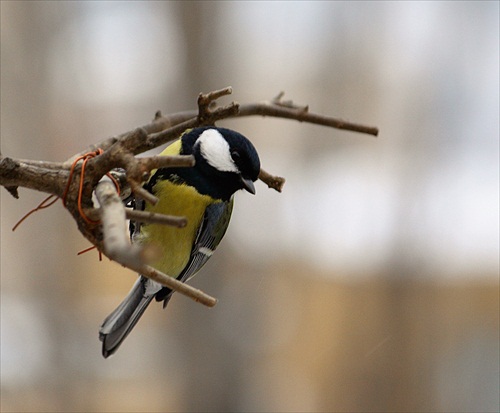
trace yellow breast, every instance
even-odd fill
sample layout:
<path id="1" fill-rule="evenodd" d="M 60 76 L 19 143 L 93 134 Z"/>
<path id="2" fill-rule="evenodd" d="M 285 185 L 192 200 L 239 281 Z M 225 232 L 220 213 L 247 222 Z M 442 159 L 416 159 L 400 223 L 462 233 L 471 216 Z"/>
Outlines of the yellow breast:
<path id="1" fill-rule="evenodd" d="M 154 188 L 155 195 L 159 198 L 159 202 L 155 205 L 146 204 L 146 211 L 172 215 L 184 216 L 188 219 L 186 227 L 178 228 L 162 225 L 144 225 L 141 229 L 141 242 L 151 243 L 161 250 L 161 258 L 152 264 L 157 269 L 171 276 L 177 277 L 187 264 L 196 235 L 207 206 L 214 202 L 211 197 L 199 194 L 194 188 L 186 185 L 180 185 L 164 180 L 157 183 Z"/>

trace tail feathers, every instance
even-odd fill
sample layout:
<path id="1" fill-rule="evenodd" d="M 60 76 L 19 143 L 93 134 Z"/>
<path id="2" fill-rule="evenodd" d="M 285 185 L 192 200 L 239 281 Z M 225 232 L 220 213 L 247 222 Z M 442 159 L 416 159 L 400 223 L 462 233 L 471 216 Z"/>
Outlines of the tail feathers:
<path id="1" fill-rule="evenodd" d="M 102 349 L 102 355 L 106 358 L 114 353 L 131 331 L 140 318 L 147 307 L 154 297 L 156 293 L 147 290 L 146 284 L 148 280 L 140 277 L 130 292 L 120 305 L 106 318 L 100 328 L 99 335 L 99 339 L 103 342 Z"/>

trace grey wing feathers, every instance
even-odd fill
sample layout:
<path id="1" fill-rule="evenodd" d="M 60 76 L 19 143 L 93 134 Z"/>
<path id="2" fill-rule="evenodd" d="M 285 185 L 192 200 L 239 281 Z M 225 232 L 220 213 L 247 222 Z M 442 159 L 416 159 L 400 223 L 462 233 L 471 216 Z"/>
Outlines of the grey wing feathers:
<path id="1" fill-rule="evenodd" d="M 114 353 L 133 328 L 153 298 L 155 294 L 146 294 L 146 285 L 149 280 L 141 276 L 136 282 L 130 292 L 120 305 L 105 319 L 100 328 L 99 333 L 99 339 L 103 342 L 102 353 L 105 358 Z"/>
<path id="2" fill-rule="evenodd" d="M 233 197 L 228 202 L 218 202 L 210 205 L 206 208 L 203 219 L 193 244 L 189 260 L 185 268 L 177 278 L 180 282 L 185 282 L 194 276 L 209 259 L 223 237 L 229 224 L 233 206 Z M 174 292 L 165 286 L 161 291 L 156 294 L 156 301 L 163 301 L 163 308 L 165 308 Z"/>
<path id="3" fill-rule="evenodd" d="M 179 278 L 183 282 L 189 280 L 203 266 L 213 253 L 222 239 L 228 227 L 233 207 L 233 199 L 227 202 L 220 202 L 212 204 L 207 207 L 192 250 L 190 259 L 186 267 Z"/>

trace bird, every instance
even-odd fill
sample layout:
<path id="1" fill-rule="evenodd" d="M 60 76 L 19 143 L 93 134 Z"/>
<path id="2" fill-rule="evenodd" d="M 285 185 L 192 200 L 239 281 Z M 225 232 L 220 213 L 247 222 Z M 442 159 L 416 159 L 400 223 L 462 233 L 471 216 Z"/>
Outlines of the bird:
<path id="1" fill-rule="evenodd" d="M 243 135 L 233 130 L 214 126 L 205 126 L 187 130 L 175 141 L 168 146 L 160 155 L 194 155 L 195 165 L 191 167 L 161 168 L 151 172 L 151 176 L 143 187 L 159 199 L 155 206 L 140 200 L 132 201 L 134 208 L 163 214 L 186 216 L 187 224 L 183 229 L 161 225 L 130 222 L 131 241 L 143 245 L 153 244 L 159 251 L 159 258 L 151 264 L 158 270 L 183 282 L 187 281 L 197 273 L 213 254 L 227 230 L 233 208 L 234 194 L 241 189 L 255 195 L 254 183 L 258 178 L 260 171 L 260 159 L 254 145 Z M 152 300 L 163 301 L 164 309 L 172 296 L 173 291 L 155 281 L 140 275 L 129 293 L 121 303 L 103 322 L 99 330 L 99 338 L 102 343 L 102 354 L 105 359 L 115 353 L 136 324 Z"/>

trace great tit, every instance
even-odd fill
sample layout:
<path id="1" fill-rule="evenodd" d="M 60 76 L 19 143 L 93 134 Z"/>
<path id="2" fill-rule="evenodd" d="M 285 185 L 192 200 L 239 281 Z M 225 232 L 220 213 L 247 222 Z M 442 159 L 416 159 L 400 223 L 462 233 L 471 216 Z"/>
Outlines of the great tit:
<path id="1" fill-rule="evenodd" d="M 242 135 L 229 129 L 212 127 L 200 127 L 187 131 L 163 151 L 160 155 L 193 155 L 195 159 L 195 166 L 190 168 L 164 168 L 156 170 L 144 187 L 160 200 L 156 205 L 137 201 L 134 208 L 165 214 L 185 216 L 188 224 L 183 228 L 176 228 L 162 225 L 130 223 L 132 241 L 145 245 L 151 243 L 160 249 L 159 259 L 152 264 L 157 269 L 184 282 L 194 276 L 212 255 L 225 233 L 228 226 L 233 206 L 233 194 L 241 188 L 255 195 L 255 188 L 253 182 L 257 180 L 260 170 L 260 161 L 256 150 L 250 141 Z M 114 353 L 133 328 L 153 298 L 161 302 L 166 306 L 172 295 L 173 291 L 152 280 L 140 275 L 130 292 L 119 306 L 105 319 L 100 328 L 99 337 L 102 342 L 102 354 L 106 358 Z"/>

